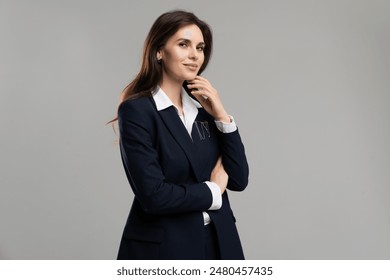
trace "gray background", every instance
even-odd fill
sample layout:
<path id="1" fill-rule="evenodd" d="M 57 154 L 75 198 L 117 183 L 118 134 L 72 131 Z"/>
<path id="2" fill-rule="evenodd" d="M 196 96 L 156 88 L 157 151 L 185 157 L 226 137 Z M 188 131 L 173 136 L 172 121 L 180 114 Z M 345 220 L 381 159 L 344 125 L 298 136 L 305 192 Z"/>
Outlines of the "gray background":
<path id="1" fill-rule="evenodd" d="M 152 23 L 161 13 L 176 8 L 184 8 L 194 12 L 212 26 L 215 38 L 215 50 L 210 66 L 204 74 L 220 92 L 226 107 L 238 123 L 246 148 L 251 170 L 249 187 L 242 193 L 231 193 L 231 198 L 247 259 L 390 259 L 390 80 L 390 2 L 385 0 L 349 1 L 344 0 L 312 1 L 265 0 L 261 1 L 85 1 L 2 1 L 0 5 L 0 99 L 1 140 L 0 173 L 0 259 L 114 259 L 116 255 L 119 241 L 132 199 L 132 195 L 120 159 L 116 136 L 110 126 L 104 124 L 115 115 L 120 92 L 138 71 L 143 42 Z"/>

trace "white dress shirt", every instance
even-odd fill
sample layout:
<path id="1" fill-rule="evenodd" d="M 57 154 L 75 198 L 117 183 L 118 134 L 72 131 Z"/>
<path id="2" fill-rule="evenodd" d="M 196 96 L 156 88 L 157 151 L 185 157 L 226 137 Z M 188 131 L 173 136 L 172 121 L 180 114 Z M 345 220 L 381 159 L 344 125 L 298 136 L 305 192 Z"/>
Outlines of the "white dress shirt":
<path id="1" fill-rule="evenodd" d="M 181 97 L 182 97 L 183 115 L 179 115 L 179 116 L 183 123 L 191 138 L 192 127 L 198 113 L 198 108 L 203 108 L 197 101 L 192 98 L 182 88 Z M 157 107 L 157 110 L 160 111 L 169 107 L 173 105 L 179 114 L 178 108 L 174 105 L 170 99 L 162 89 L 158 87 L 153 95 L 153 97 Z M 205 181 L 210 190 L 212 194 L 212 204 L 208 210 L 217 210 L 221 208 L 222 204 L 222 199 L 221 192 L 219 187 L 215 182 Z M 217 127 L 221 132 L 226 133 L 234 132 L 237 128 L 233 118 L 230 115 L 231 123 L 227 123 L 219 121 L 215 121 Z M 207 212 L 203 212 L 204 224 L 206 225 L 211 222 L 210 218 Z"/>

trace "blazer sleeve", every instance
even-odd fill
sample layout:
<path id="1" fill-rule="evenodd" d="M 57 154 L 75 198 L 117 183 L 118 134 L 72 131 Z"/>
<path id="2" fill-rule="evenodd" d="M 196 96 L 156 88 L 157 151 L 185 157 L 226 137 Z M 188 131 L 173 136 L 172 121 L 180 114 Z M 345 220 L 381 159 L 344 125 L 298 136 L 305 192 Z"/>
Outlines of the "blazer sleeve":
<path id="1" fill-rule="evenodd" d="M 154 137 L 162 137 L 161 135 L 155 136 L 156 132 L 155 123 L 153 120 L 153 106 L 146 106 L 151 104 L 146 98 L 146 103 L 126 101 L 121 104 L 118 109 L 118 122 L 120 134 L 120 148 L 122 159 L 128 180 L 136 197 L 145 211 L 150 213 L 157 214 L 179 213 L 191 211 L 205 211 L 212 205 L 212 195 L 210 189 L 205 183 L 185 184 L 176 184 L 173 182 L 168 182 L 165 178 L 158 160 L 159 156 L 157 151 L 153 144 Z M 156 141 L 163 141 L 162 138 Z"/>
<path id="2" fill-rule="evenodd" d="M 236 131 L 230 133 L 226 133 L 218 132 L 219 134 L 220 148 L 221 146 L 222 161 L 223 165 L 229 177 L 227 188 L 233 191 L 243 191 L 246 187 L 248 185 L 249 169 L 245 152 L 245 149 L 240 136 L 238 129 L 234 130 Z"/>

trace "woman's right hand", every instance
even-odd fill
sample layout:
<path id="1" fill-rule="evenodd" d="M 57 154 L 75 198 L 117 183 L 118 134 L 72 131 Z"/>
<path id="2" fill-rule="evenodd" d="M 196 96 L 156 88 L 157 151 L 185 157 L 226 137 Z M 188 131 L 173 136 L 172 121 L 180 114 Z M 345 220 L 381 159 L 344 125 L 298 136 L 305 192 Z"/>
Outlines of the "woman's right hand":
<path id="1" fill-rule="evenodd" d="M 221 193 L 222 195 L 225 191 L 227 186 L 228 180 L 228 175 L 225 170 L 222 163 L 222 159 L 223 158 L 219 157 L 211 173 L 210 177 L 210 181 L 215 183 L 220 187 Z"/>

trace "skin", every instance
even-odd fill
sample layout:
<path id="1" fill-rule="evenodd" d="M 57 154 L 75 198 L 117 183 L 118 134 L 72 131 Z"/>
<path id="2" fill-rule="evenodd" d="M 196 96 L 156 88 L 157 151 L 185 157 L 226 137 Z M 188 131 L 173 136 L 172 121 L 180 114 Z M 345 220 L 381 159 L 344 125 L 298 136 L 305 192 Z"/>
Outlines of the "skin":
<path id="1" fill-rule="evenodd" d="M 181 97 L 181 92 L 183 81 L 188 81 L 188 87 L 206 111 L 218 121 L 231 122 L 230 118 L 225 110 L 221 100 L 217 91 L 206 78 L 197 75 L 204 61 L 204 54 L 203 50 L 205 45 L 202 32 L 197 25 L 188 25 L 179 29 L 156 54 L 158 60 L 162 60 L 163 74 L 162 81 L 159 85 L 171 100 L 181 114 L 183 113 Z M 221 158 L 219 158 L 210 176 L 210 181 L 215 182 L 220 188 L 222 194 L 226 189 L 228 180 L 228 176 L 223 166 Z"/>

